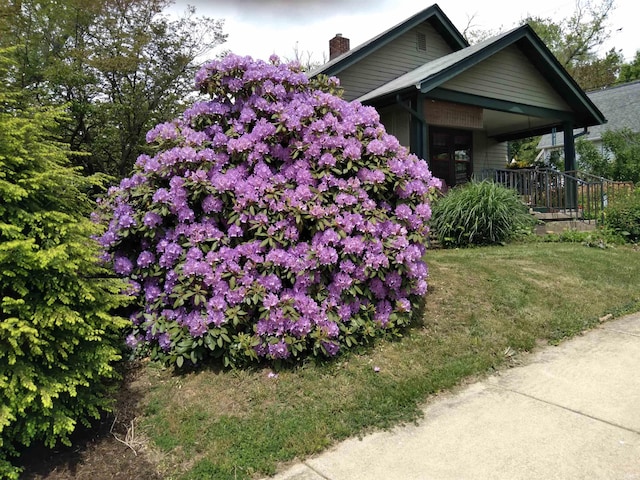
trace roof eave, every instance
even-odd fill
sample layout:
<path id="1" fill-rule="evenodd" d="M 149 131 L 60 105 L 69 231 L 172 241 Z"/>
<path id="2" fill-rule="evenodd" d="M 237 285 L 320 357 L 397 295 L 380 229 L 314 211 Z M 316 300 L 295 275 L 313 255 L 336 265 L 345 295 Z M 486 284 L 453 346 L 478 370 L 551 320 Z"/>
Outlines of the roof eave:
<path id="1" fill-rule="evenodd" d="M 530 46 L 537 56 L 535 63 L 537 68 L 544 73 L 548 73 L 547 78 L 557 91 L 562 93 L 565 98 L 569 95 L 582 106 L 582 113 L 577 120 L 577 126 L 589 126 L 606 123 L 606 119 L 602 113 L 588 97 L 576 82 L 566 71 L 529 25 L 523 25 L 499 39 L 495 42 L 420 82 L 420 92 L 426 93 L 459 75 L 464 71 L 479 63 L 507 47 L 518 43 L 520 48 Z M 522 40 L 529 40 L 523 43 Z"/>
<path id="2" fill-rule="evenodd" d="M 375 37 L 362 47 L 357 47 L 328 62 L 310 73 L 310 77 L 321 74 L 332 76 L 351 66 L 416 26 L 426 21 L 432 21 L 433 25 L 450 47 L 455 51 L 469 46 L 467 41 L 443 12 L 438 5 L 434 4 L 395 26 Z"/>

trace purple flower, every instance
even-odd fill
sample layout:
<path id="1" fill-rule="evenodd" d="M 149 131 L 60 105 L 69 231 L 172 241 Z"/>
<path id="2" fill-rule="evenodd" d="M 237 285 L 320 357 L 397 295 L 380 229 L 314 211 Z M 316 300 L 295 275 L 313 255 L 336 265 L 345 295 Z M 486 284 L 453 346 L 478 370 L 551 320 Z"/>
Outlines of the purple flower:
<path id="1" fill-rule="evenodd" d="M 152 303 L 159 298 L 162 292 L 156 281 L 150 281 L 145 284 L 144 288 L 145 292 L 145 299 L 148 304 Z"/>
<path id="2" fill-rule="evenodd" d="M 331 247 L 319 246 L 317 249 L 317 256 L 318 260 L 321 265 L 328 265 L 336 263 L 338 259 L 337 253 L 335 249 Z"/>
<path id="3" fill-rule="evenodd" d="M 338 272 L 334 277 L 334 283 L 340 290 L 344 290 L 349 288 L 350 287 L 352 283 L 352 278 L 347 274 L 342 272 Z"/>
<path id="4" fill-rule="evenodd" d="M 171 340 L 170 336 L 166 333 L 162 333 L 159 337 L 158 339 L 158 343 L 159 345 L 165 352 L 170 350 L 171 344 Z"/>
<path id="5" fill-rule="evenodd" d="M 263 302 L 264 308 L 271 309 L 279 304 L 279 300 L 278 296 L 273 293 L 269 293 L 264 297 Z"/>
<path id="6" fill-rule="evenodd" d="M 405 204 L 401 204 L 396 207 L 395 212 L 395 213 L 398 218 L 407 220 L 412 213 L 411 207 Z"/>
<path id="7" fill-rule="evenodd" d="M 243 235 L 243 231 L 241 227 L 236 225 L 231 225 L 228 230 L 228 233 L 229 237 L 240 237 Z"/>
<path id="8" fill-rule="evenodd" d="M 322 345 L 329 356 L 333 356 L 337 355 L 340 349 L 340 345 L 336 343 L 332 342 L 322 342 Z"/>
<path id="9" fill-rule="evenodd" d="M 379 140 L 372 140 L 367 146 L 367 152 L 370 153 L 377 155 L 382 155 L 384 154 L 386 150 L 386 146 L 384 142 Z"/>
<path id="10" fill-rule="evenodd" d="M 164 188 L 160 188 L 154 193 L 153 198 L 153 202 L 158 203 L 169 203 L 171 199 L 171 196 L 168 190 Z"/>
<path id="11" fill-rule="evenodd" d="M 137 265 L 142 268 L 145 268 L 151 265 L 155 260 L 155 256 L 149 251 L 145 250 L 140 253 L 137 259 Z"/>
<path id="12" fill-rule="evenodd" d="M 162 217 L 158 214 L 154 212 L 147 212 L 144 216 L 143 220 L 143 224 L 147 227 L 150 228 L 154 228 L 162 223 Z"/>
<path id="13" fill-rule="evenodd" d="M 121 256 L 117 256 L 114 261 L 114 270 L 117 274 L 124 275 L 128 275 L 132 272 L 133 268 L 133 264 L 127 257 Z"/>
<path id="14" fill-rule="evenodd" d="M 140 341 L 140 340 L 137 336 L 132 333 L 128 335 L 127 336 L 125 342 L 128 347 L 132 348 L 132 349 L 136 347 Z"/>
<path id="15" fill-rule="evenodd" d="M 268 353 L 271 358 L 276 359 L 285 359 L 289 357 L 290 353 L 286 344 L 283 340 L 274 344 L 270 344 L 268 347 Z"/>
<path id="16" fill-rule="evenodd" d="M 361 235 L 356 237 L 347 237 L 342 240 L 343 252 L 347 254 L 354 254 L 359 255 L 363 252 L 365 248 L 365 244 Z"/>

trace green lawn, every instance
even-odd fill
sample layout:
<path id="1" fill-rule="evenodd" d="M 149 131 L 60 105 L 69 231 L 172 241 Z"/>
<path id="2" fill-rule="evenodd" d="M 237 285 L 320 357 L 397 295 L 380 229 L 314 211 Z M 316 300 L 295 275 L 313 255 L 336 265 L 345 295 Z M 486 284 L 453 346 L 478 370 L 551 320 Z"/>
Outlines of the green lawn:
<path id="1" fill-rule="evenodd" d="M 314 362 L 278 372 L 277 379 L 268 375 L 272 370 L 230 371 L 207 369 L 179 376 L 152 364 L 146 367 L 142 377 L 144 410 L 136 428 L 148 439 L 149 453 L 165 478 L 194 479 L 249 479 L 274 474 L 281 465 L 312 455 L 345 438 L 403 422 L 413 422 L 420 417 L 420 405 L 432 395 L 473 376 L 486 374 L 514 359 L 513 352 L 528 351 L 540 343 L 554 343 L 596 325 L 604 314 L 619 315 L 640 309 L 640 252 L 629 247 L 602 249 L 564 243 L 530 243 L 498 247 L 429 251 L 430 286 L 423 320 L 408 330 L 402 340 L 375 346 L 324 364 Z"/>

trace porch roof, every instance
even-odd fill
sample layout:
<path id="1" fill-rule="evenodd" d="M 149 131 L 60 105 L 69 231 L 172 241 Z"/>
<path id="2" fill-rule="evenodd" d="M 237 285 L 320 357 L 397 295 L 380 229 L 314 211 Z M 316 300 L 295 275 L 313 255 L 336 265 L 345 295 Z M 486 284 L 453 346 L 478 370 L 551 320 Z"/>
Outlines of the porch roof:
<path id="1" fill-rule="evenodd" d="M 598 125 L 606 121 L 605 117 L 579 86 L 560 64 L 529 25 L 523 25 L 479 43 L 455 52 L 425 64 L 358 98 L 360 102 L 372 104 L 381 104 L 394 102 L 398 97 L 409 96 L 420 93 L 430 97 L 429 93 L 437 94 L 439 98 L 447 97 L 451 100 L 456 100 L 456 92 L 448 91 L 438 87 L 469 69 L 508 47 L 516 45 L 556 91 L 562 96 L 571 108 L 571 112 L 554 112 L 558 117 L 573 123 L 576 128 Z M 504 112 L 536 114 L 535 107 L 499 101 L 488 98 L 466 98 L 461 94 L 459 102 L 472 101 L 484 107 Z M 551 126 L 544 130 L 550 132 Z M 534 134 L 546 133 L 542 131 Z"/>

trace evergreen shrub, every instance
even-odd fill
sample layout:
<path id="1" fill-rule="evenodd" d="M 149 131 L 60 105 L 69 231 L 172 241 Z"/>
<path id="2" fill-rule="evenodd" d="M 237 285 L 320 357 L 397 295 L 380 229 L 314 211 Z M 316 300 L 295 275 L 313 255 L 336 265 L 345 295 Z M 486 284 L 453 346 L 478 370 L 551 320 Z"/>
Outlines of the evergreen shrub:
<path id="1" fill-rule="evenodd" d="M 0 51 L 0 216 L 0 478 L 17 478 L 19 472 L 10 462 L 11 457 L 34 441 L 41 441 L 52 448 L 58 441 L 69 445 L 69 436 L 79 423 L 87 424 L 111 406 L 109 385 L 116 376 L 115 366 L 121 355 L 125 320 L 109 313 L 126 299 L 120 292 L 127 285 L 98 263 L 100 247 L 91 237 L 99 232 L 88 216 L 95 206 L 86 193 L 95 186 L 95 179 L 85 178 L 69 164 L 67 148 L 53 140 L 48 133 L 56 127 L 61 111 L 25 107 L 19 91 L 11 89 L 10 63 L 5 52 Z"/>

